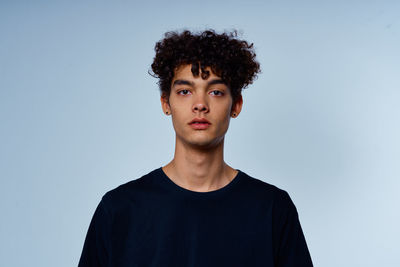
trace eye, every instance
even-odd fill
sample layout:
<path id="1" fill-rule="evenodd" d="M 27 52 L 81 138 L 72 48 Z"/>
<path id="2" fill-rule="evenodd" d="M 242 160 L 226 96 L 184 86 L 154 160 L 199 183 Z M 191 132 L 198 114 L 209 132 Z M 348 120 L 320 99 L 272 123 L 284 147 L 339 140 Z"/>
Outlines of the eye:
<path id="1" fill-rule="evenodd" d="M 215 95 L 220 96 L 224 95 L 224 93 L 222 91 L 216 90 L 211 91 L 218 94 Z"/>
<path id="2" fill-rule="evenodd" d="M 186 89 L 184 89 L 177 92 L 179 95 L 188 95 L 186 94 L 190 91 Z M 182 94 L 180 93 L 185 92 Z"/>

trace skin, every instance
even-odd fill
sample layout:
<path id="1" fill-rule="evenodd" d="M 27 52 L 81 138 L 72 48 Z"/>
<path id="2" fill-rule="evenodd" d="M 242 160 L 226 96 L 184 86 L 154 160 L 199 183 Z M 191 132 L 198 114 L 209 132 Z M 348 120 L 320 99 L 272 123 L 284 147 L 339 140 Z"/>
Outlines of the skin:
<path id="1" fill-rule="evenodd" d="M 234 103 L 229 89 L 226 84 L 222 83 L 220 77 L 213 73 L 210 68 L 205 68 L 211 73 L 207 79 L 202 79 L 201 76 L 194 77 L 191 71 L 191 65 L 182 65 L 176 69 L 171 85 L 171 92 L 169 98 L 161 96 L 161 105 L 164 112 L 172 116 L 173 126 L 176 134 L 174 158 L 162 168 L 166 175 L 176 184 L 191 191 L 202 192 L 214 191 L 225 186 L 233 180 L 238 171 L 224 162 L 224 138 L 229 127 L 230 119 L 239 115 L 243 103 L 242 96 Z M 212 124 L 206 129 L 194 129 L 188 124 L 195 118 L 205 118 Z"/>

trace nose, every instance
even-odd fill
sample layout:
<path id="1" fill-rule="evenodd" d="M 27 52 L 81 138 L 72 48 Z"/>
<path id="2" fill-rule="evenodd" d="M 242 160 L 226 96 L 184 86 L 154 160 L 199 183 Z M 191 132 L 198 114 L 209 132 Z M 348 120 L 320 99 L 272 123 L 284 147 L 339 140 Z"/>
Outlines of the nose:
<path id="1" fill-rule="evenodd" d="M 208 107 L 205 104 L 201 103 L 196 103 L 193 108 L 194 113 L 195 112 L 198 111 L 202 112 L 206 112 L 208 111 Z"/>
<path id="2" fill-rule="evenodd" d="M 194 103 L 193 108 L 192 107 L 193 112 L 208 112 L 209 109 L 207 104 L 203 97 L 199 96 L 201 97 L 196 98 L 196 102 Z"/>

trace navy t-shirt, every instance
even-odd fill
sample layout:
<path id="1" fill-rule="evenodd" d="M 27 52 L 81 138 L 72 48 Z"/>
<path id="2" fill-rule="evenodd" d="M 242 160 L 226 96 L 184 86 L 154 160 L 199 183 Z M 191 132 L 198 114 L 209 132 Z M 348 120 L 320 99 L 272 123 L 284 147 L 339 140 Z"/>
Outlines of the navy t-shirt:
<path id="1" fill-rule="evenodd" d="M 237 169 L 238 173 L 230 183 L 217 190 L 206 192 L 191 191 L 175 184 L 160 167 L 141 177 L 120 186 L 106 193 L 102 198 L 93 216 L 87 233 L 78 267 L 93 266 L 112 266 L 147 267 L 151 266 L 172 267 L 236 267 L 278 266 L 293 267 L 309 267 L 313 265 L 300 224 L 296 208 L 287 192 L 260 180 L 252 177 Z"/>

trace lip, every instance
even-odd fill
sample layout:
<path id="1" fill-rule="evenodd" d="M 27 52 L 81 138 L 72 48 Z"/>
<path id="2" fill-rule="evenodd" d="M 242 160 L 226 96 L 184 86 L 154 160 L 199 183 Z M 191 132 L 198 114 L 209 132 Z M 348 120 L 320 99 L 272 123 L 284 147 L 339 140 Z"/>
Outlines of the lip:
<path id="1" fill-rule="evenodd" d="M 195 122 L 197 122 L 211 124 L 207 119 L 203 118 L 195 118 L 188 124 L 191 124 Z"/>
<path id="2" fill-rule="evenodd" d="M 207 129 L 210 125 L 211 124 L 207 119 L 203 118 L 194 118 L 189 124 L 193 129 L 204 130 L 202 129 Z"/>
<path id="3" fill-rule="evenodd" d="M 190 125 L 193 129 L 202 130 L 206 129 L 211 125 L 208 123 L 191 123 Z"/>

